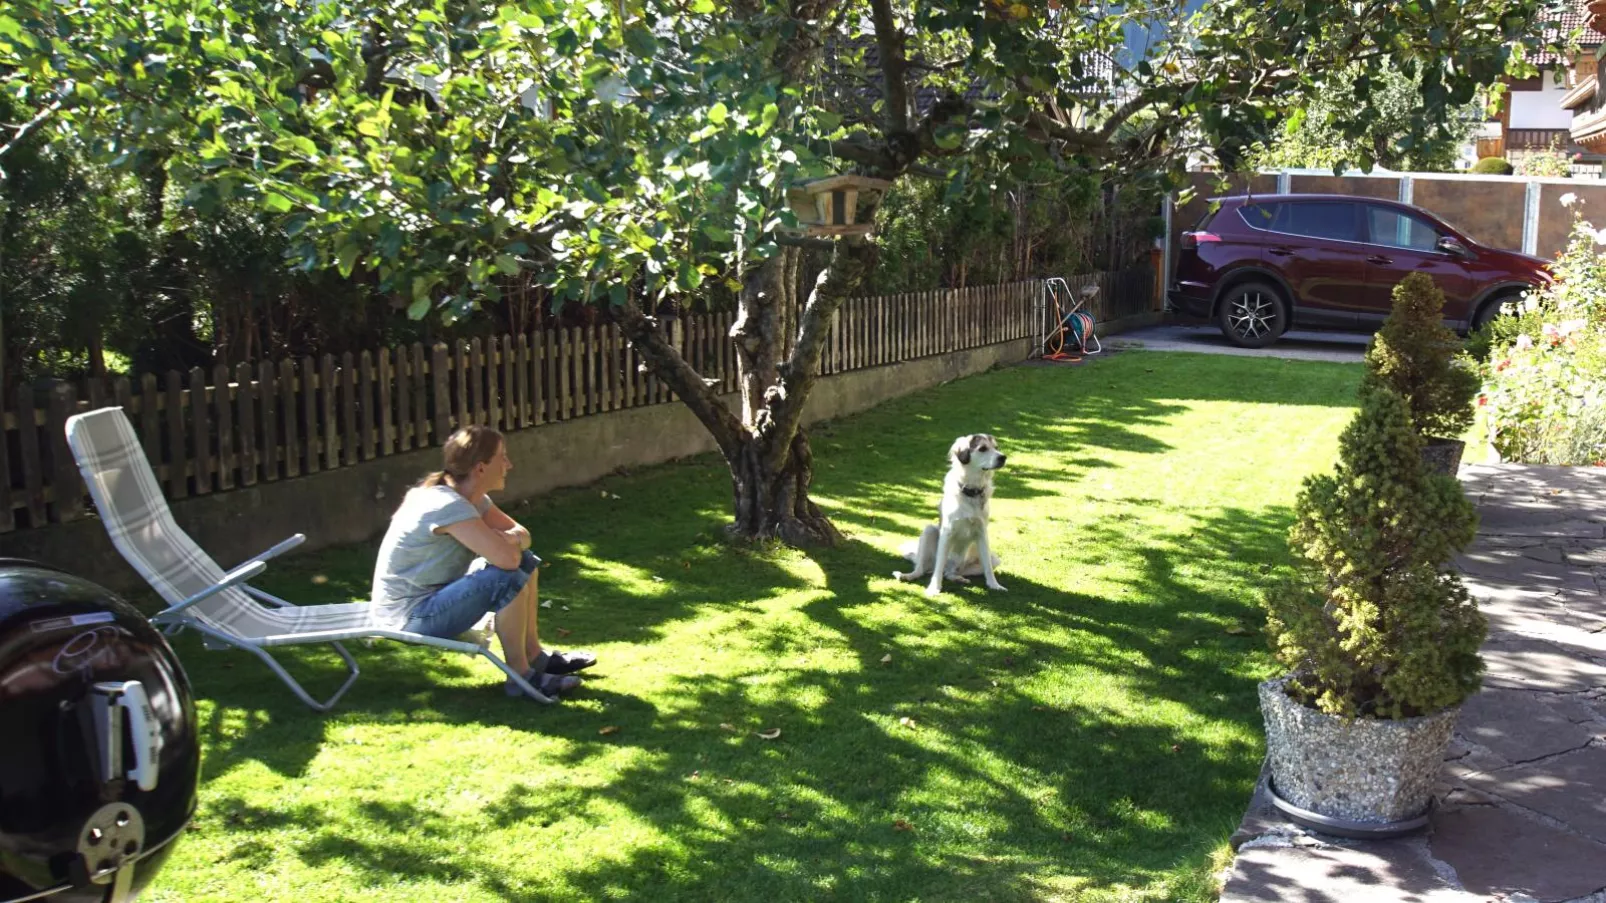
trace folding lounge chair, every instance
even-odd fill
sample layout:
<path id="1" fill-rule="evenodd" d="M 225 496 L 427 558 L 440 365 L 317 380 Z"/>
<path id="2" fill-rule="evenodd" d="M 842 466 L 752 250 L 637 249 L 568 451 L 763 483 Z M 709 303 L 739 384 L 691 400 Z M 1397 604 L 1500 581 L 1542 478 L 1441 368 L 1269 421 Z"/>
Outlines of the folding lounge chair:
<path id="1" fill-rule="evenodd" d="M 298 606 L 258 590 L 245 582 L 264 572 L 267 561 L 303 543 L 305 535 L 297 534 L 226 573 L 177 526 L 136 436 L 121 408 L 111 407 L 73 416 L 66 423 L 67 439 L 95 505 L 118 552 L 170 606 L 149 620 L 173 633 L 188 627 L 202 633 L 209 648 L 235 647 L 255 653 L 303 702 L 320 712 L 329 710 L 351 686 L 360 672 L 341 640 L 381 638 L 486 656 L 529 696 L 544 703 L 552 701 L 483 645 L 422 635 L 404 630 L 401 619 L 368 602 Z M 349 676 L 333 695 L 319 703 L 267 652 L 274 646 L 329 643 L 346 663 Z"/>

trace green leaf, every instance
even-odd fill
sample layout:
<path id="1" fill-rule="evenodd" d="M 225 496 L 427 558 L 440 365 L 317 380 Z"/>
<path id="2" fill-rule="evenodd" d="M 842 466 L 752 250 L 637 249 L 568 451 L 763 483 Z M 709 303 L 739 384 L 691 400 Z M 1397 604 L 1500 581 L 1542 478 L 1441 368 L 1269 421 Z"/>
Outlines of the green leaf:
<path id="1" fill-rule="evenodd" d="M 422 319 L 428 312 L 431 306 L 431 300 L 427 294 L 414 297 L 407 309 L 407 313 L 408 317 L 414 320 Z"/>
<path id="2" fill-rule="evenodd" d="M 515 275 L 520 271 L 521 267 L 517 258 L 510 254 L 500 254 L 495 259 L 495 264 L 497 271 L 505 275 Z"/>
<path id="3" fill-rule="evenodd" d="M 691 7 L 692 11 L 697 14 L 704 15 L 713 14 L 716 10 L 716 6 L 713 0 L 693 0 Z"/>
<path id="4" fill-rule="evenodd" d="M 360 252 L 359 248 L 355 243 L 343 245 L 337 253 L 337 269 L 342 277 L 349 278 L 354 270 L 355 264 Z"/>
<path id="5" fill-rule="evenodd" d="M 290 211 L 293 207 L 292 200 L 276 192 L 268 192 L 263 199 L 263 207 L 270 212 L 277 213 L 284 213 Z"/>
<path id="6" fill-rule="evenodd" d="M 724 102 L 718 102 L 708 109 L 707 117 L 710 122 L 716 124 L 723 124 L 727 121 L 728 115 L 728 108 Z"/>
<path id="7" fill-rule="evenodd" d="M 763 109 L 761 113 L 759 126 L 756 130 L 757 134 L 762 135 L 767 134 L 777 121 L 779 116 L 779 111 L 778 106 L 774 103 L 769 103 Z"/>

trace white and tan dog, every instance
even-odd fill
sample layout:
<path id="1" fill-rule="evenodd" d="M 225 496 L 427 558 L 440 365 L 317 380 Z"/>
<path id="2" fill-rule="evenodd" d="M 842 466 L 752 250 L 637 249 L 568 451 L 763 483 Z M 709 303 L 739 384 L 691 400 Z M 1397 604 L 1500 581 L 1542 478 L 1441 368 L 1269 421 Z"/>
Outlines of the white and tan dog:
<path id="1" fill-rule="evenodd" d="M 910 573 L 894 572 L 895 577 L 904 581 L 915 581 L 930 574 L 926 596 L 941 594 L 943 578 L 967 584 L 966 576 L 981 575 L 989 590 L 1006 591 L 995 578 L 994 568 L 1000 560 L 991 553 L 988 540 L 989 503 L 993 493 L 993 474 L 1007 462 L 992 435 L 974 434 L 956 439 L 949 451 L 950 467 L 945 477 L 938 524 L 926 526 L 917 541 L 906 544 L 902 551 L 915 567 Z"/>

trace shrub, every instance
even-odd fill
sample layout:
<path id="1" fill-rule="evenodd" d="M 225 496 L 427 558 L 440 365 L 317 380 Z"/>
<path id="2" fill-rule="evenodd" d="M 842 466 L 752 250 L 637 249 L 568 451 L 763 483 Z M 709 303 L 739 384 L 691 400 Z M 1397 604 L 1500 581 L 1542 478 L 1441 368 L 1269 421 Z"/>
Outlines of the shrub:
<path id="1" fill-rule="evenodd" d="M 1522 155 L 1515 168 L 1516 174 L 1537 177 L 1571 177 L 1571 164 L 1574 158 L 1564 151 L 1558 138 L 1552 140 L 1548 149 L 1543 151 L 1533 151 Z"/>
<path id="2" fill-rule="evenodd" d="M 1472 172 L 1482 174 L 1512 175 L 1515 169 L 1509 161 L 1501 157 L 1482 157 L 1472 166 Z"/>
<path id="3" fill-rule="evenodd" d="M 1302 703 L 1341 717 L 1399 718 L 1427 714 L 1458 703 L 1479 689 L 1483 666 L 1478 650 L 1487 632 L 1486 622 L 1457 575 L 1445 565 L 1475 535 L 1476 515 L 1454 478 L 1426 472 L 1419 457 L 1422 442 L 1413 429 L 1404 399 L 1380 385 L 1363 387 L 1360 410 L 1340 438 L 1340 460 L 1335 473 L 1307 478 L 1298 497 L 1290 542 L 1296 557 L 1296 577 L 1267 594 L 1268 634 L 1279 660 L 1290 670 L 1289 694 Z"/>
<path id="4" fill-rule="evenodd" d="M 1371 343 L 1366 354 L 1366 385 L 1384 385 L 1405 399 L 1415 431 L 1423 438 L 1458 438 L 1472 425 L 1474 418 L 1473 403 L 1481 383 L 1472 359 L 1459 351 L 1459 341 L 1454 332 L 1442 324 L 1443 293 L 1426 273 L 1414 272 L 1395 287 L 1392 311 Z"/>
<path id="5" fill-rule="evenodd" d="M 1511 316 L 1497 318 L 1489 327 L 1490 351 L 1483 366 L 1484 382 L 1478 401 L 1488 441 L 1505 460 L 1529 463 L 1585 465 L 1606 465 L 1606 367 L 1606 263 L 1595 246 L 1606 237 L 1578 215 L 1568 247 L 1552 266 L 1555 282 L 1527 295 Z"/>

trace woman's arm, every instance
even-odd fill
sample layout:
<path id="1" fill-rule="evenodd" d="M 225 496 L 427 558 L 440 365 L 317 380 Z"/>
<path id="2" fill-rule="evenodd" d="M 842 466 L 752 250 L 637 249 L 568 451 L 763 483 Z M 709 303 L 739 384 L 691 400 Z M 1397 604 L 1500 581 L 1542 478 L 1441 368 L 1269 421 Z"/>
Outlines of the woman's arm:
<path id="1" fill-rule="evenodd" d="M 528 530 L 501 510 L 492 502 L 483 516 L 484 521 L 493 529 L 507 537 L 509 541 L 515 543 L 521 551 L 531 547 L 531 535 Z"/>
<path id="2" fill-rule="evenodd" d="M 507 570 L 518 569 L 521 559 L 521 549 L 515 546 L 509 534 L 495 529 L 482 517 L 465 520 L 448 526 L 441 531 L 451 536 L 493 566 Z"/>

